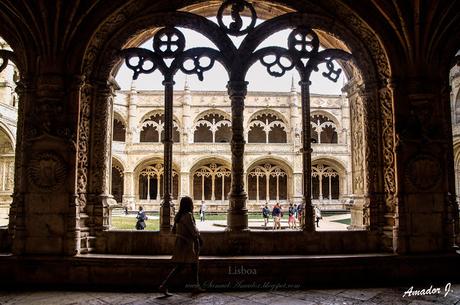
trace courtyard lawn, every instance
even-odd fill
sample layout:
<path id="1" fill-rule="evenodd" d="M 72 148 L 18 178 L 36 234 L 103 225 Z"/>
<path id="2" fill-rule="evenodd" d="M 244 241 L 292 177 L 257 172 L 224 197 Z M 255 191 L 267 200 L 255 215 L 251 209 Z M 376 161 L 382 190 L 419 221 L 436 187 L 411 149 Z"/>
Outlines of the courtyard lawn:
<path id="1" fill-rule="evenodd" d="M 136 220 L 137 219 L 133 217 L 117 216 L 112 216 L 112 224 L 111 229 L 116 230 L 135 230 Z M 146 222 L 146 226 L 145 230 L 152 231 L 158 231 L 159 229 L 159 221 L 158 219 L 155 219 L 151 220 L 147 220 Z"/>
<path id="2" fill-rule="evenodd" d="M 351 218 L 345 218 L 347 219 L 333 220 L 331 221 L 334 222 L 335 222 L 348 225 L 351 225 Z"/>
<path id="3" fill-rule="evenodd" d="M 226 213 L 222 213 L 216 214 L 206 213 L 205 218 L 207 220 L 225 220 L 227 219 L 227 215 Z M 248 217 L 252 220 L 263 220 L 261 213 L 249 213 Z M 194 216 L 197 221 L 198 219 L 199 221 L 200 217 L 199 213 L 194 213 Z"/>

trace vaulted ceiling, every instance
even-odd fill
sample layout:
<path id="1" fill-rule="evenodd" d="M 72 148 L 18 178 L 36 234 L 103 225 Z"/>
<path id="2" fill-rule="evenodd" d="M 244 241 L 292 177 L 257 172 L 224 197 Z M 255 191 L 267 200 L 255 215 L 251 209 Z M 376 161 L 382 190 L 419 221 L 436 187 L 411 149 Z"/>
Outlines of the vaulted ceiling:
<path id="1" fill-rule="evenodd" d="M 57 67 L 69 68 L 73 63 L 68 61 L 71 53 L 73 60 L 84 55 L 85 49 L 105 22 L 119 22 L 110 18 L 116 16 L 128 17 L 155 11 L 169 11 L 184 8 L 199 14 L 208 15 L 216 10 L 221 1 L 195 1 L 161 0 L 152 2 L 147 0 L 116 0 L 70 1 L 58 0 L 49 2 L 44 0 L 0 0 L 0 36 L 4 37 L 18 54 L 23 69 L 36 69 L 39 62 L 41 67 L 48 67 L 51 71 Z M 350 20 L 350 16 L 368 26 L 385 47 L 393 69 L 397 71 L 400 65 L 409 67 L 414 74 L 426 74 L 436 65 L 453 64 L 453 56 L 460 47 L 460 1 L 424 1 L 416 0 L 408 1 L 386 0 L 328 0 L 318 1 L 284 0 L 269 4 L 265 1 L 254 0 L 254 5 L 263 13 L 261 17 L 275 16 L 291 10 L 328 14 L 338 21 Z"/>

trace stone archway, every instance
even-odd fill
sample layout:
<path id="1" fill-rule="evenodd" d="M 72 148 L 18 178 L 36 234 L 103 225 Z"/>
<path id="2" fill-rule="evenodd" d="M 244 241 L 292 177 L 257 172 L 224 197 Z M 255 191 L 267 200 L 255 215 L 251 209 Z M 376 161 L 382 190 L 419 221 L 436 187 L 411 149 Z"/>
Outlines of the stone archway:
<path id="1" fill-rule="evenodd" d="M 381 161 L 380 151 L 393 155 L 394 141 L 393 137 L 392 110 L 391 105 L 392 101 L 391 90 L 385 86 L 380 87 L 378 80 L 386 78 L 390 73 L 383 49 L 377 41 L 371 37 L 369 29 L 361 29 L 360 33 L 373 48 L 364 47 L 361 39 L 341 24 L 336 24 L 333 29 L 328 29 L 330 17 L 317 14 L 300 13 L 288 21 L 280 17 L 277 22 L 279 26 L 290 26 L 307 22 L 320 33 L 327 36 L 327 31 L 332 31 L 338 37 L 347 44 L 347 48 L 352 51 L 356 58 L 361 58 L 353 64 L 347 67 L 347 71 L 355 76 L 356 82 L 361 86 L 361 97 L 364 101 L 366 111 L 365 118 L 361 125 L 365 139 L 364 144 L 358 149 L 365 153 L 366 157 L 358 158 L 364 164 L 368 164 L 362 172 L 356 171 L 366 183 L 362 191 L 368 206 L 363 206 L 367 214 L 374 213 L 369 219 L 371 231 L 384 230 L 382 225 L 383 211 L 387 210 L 386 206 L 393 212 L 396 205 L 394 199 L 395 187 L 394 156 Z M 103 79 L 111 72 L 105 68 L 94 72 L 88 64 L 93 60 L 97 62 L 96 66 L 105 67 L 113 67 L 117 59 L 114 50 L 120 47 L 129 37 L 122 33 L 132 33 L 144 29 L 148 29 L 163 25 L 176 25 L 200 29 L 205 21 L 201 20 L 195 25 L 187 14 L 168 13 L 161 16 L 153 14 L 148 18 L 142 18 L 124 25 L 119 24 L 120 28 L 114 29 L 119 35 L 113 35 L 99 48 L 96 44 L 92 50 L 98 50 L 99 56 L 88 58 L 84 67 L 86 72 L 96 75 L 96 79 Z M 388 134 L 381 137 L 382 141 L 378 141 L 376 137 L 369 137 L 370 131 L 383 130 Z M 243 164 L 238 159 L 231 168 L 240 174 L 241 169 L 235 167 Z M 244 223 L 244 211 L 239 221 L 235 228 L 240 228 Z M 382 236 L 393 238 L 393 231 Z M 264 33 L 259 39 L 265 38 L 270 33 Z M 378 198 L 377 194 L 385 194 L 385 198 Z M 233 129 L 241 129 L 232 122 Z M 215 35 L 209 32 L 210 38 L 215 39 Z M 238 116 L 234 114 L 233 120 L 239 120 Z M 385 179 L 377 179 L 377 177 L 385 177 Z M 378 181 L 384 181 L 381 185 Z M 379 64 L 375 64 L 378 60 Z"/>

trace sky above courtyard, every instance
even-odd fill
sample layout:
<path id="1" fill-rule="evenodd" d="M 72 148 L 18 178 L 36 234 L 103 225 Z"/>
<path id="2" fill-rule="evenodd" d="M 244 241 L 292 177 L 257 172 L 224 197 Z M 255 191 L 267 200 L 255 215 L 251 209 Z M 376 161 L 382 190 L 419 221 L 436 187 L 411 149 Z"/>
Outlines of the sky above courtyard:
<path id="1" fill-rule="evenodd" d="M 290 91 L 293 78 L 296 89 L 300 91 L 298 83 L 300 79 L 298 74 L 294 69 L 289 71 L 282 77 L 276 78 L 269 75 L 265 67 L 259 61 L 250 68 L 245 79 L 249 82 L 248 87 L 248 91 L 265 91 L 286 92 Z M 175 90 L 183 90 L 186 79 L 189 86 L 192 91 L 225 91 L 228 78 L 227 72 L 220 63 L 216 62 L 212 69 L 204 73 L 204 80 L 200 81 L 196 75 L 186 75 L 180 71 L 175 75 Z M 341 94 L 341 89 L 346 81 L 343 71 L 336 83 L 335 83 L 323 77 L 321 73 L 325 71 L 325 64 L 321 64 L 318 72 L 314 72 L 311 77 L 312 84 L 310 89 L 311 93 L 326 94 Z M 141 74 L 136 81 L 135 85 L 138 90 L 163 90 L 162 82 L 163 78 L 160 72 L 156 71 L 151 74 Z M 186 45 L 185 49 L 196 47 L 208 47 L 218 49 L 211 41 L 201 34 L 192 30 L 183 28 L 179 28 L 186 38 Z M 283 30 L 274 34 L 265 40 L 258 48 L 273 46 L 278 46 L 287 48 L 287 39 L 291 30 Z M 124 63 L 118 72 L 116 79 L 122 90 L 130 89 L 132 82 L 132 72 Z M 139 47 L 152 50 L 152 38 Z M 244 37 L 232 38 L 234 44 L 238 47 Z M 209 19 L 215 22 L 215 17 Z M 262 23 L 259 19 L 257 23 Z"/>

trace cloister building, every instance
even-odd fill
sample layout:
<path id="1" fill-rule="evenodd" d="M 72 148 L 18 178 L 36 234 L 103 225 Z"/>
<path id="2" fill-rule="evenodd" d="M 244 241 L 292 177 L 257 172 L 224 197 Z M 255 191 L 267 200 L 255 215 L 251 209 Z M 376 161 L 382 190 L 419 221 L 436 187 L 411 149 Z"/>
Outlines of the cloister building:
<path id="1" fill-rule="evenodd" d="M 2 287 L 10 285 L 131 288 L 153 288 L 167 274 L 175 238 L 171 231 L 178 197 L 186 194 L 227 215 L 225 231 L 201 232 L 200 270 L 203 280 L 222 285 L 247 280 L 249 276 L 228 274 L 229 265 L 258 270 L 250 280 L 257 284 L 282 280 L 301 287 L 381 283 L 408 287 L 417 281 L 440 283 L 460 281 L 459 227 L 460 159 L 460 41 L 460 1 L 408 1 L 292 0 L 274 1 L 247 0 L 208 1 L 186 0 L 0 1 L 0 94 L 0 212 L 10 218 L 0 229 L 0 270 Z M 300 230 L 250 230 L 247 216 L 266 202 L 299 203 L 304 208 Z M 122 205 L 134 210 L 140 205 L 159 212 L 159 231 L 113 230 L 110 220 L 112 207 Z M 261 65 L 266 76 L 279 77 L 294 73 L 301 80 L 290 88 L 277 88 L 276 92 L 248 92 L 248 70 L 255 64 Z M 215 92 L 173 87 L 178 71 L 203 80 L 217 62 L 222 66 L 227 88 Z M 350 209 L 352 222 L 347 231 L 316 231 L 313 206 L 329 209 Z M 114 78 L 125 63 L 136 80 L 140 74 L 160 73 L 162 91 L 120 90 Z M 339 96 L 311 94 L 311 74 L 323 65 L 322 77 L 335 82 L 342 73 L 348 80 Z M 212 46 L 188 47 L 186 29 L 197 32 L 212 42 Z M 263 44 L 275 32 L 285 35 L 283 45 Z M 241 38 L 236 44 L 231 37 Z"/>
<path id="2" fill-rule="evenodd" d="M 175 93 L 174 108 L 173 200 L 188 194 L 198 202 L 205 201 L 210 211 L 226 212 L 228 206 L 228 194 L 230 190 L 231 160 L 230 142 L 231 138 L 230 102 L 226 92 L 192 91 L 187 84 L 184 90 Z M 249 92 L 244 113 L 245 139 L 247 143 L 245 154 L 244 172 L 248 197 L 248 208 L 252 211 L 260 211 L 262 205 L 267 202 L 271 205 L 276 202 L 301 204 L 302 192 L 300 97 L 294 85 L 285 92 Z M 164 124 L 163 91 L 140 91 L 133 88 L 127 91 L 117 91 L 114 105 L 112 179 L 112 193 L 116 200 L 134 210 L 141 204 L 148 210 L 158 210 L 162 199 L 163 167 L 163 146 L 162 141 Z M 345 210 L 351 199 L 350 126 L 348 101 L 345 95 L 311 95 L 311 119 L 313 146 L 312 199 L 323 209 Z"/>
<path id="3" fill-rule="evenodd" d="M 231 158 L 230 146 L 231 134 L 230 104 L 226 91 L 192 91 L 187 84 L 183 91 L 176 92 L 174 126 L 174 154 L 173 199 L 189 195 L 199 202 L 206 202 L 210 211 L 226 212 L 228 206 L 228 194 L 230 190 Z M 245 171 L 248 205 L 251 211 L 260 211 L 260 207 L 266 203 L 302 204 L 302 192 L 300 96 L 294 81 L 287 92 L 249 92 L 245 112 L 245 139 L 248 144 L 245 156 Z M 162 141 L 164 124 L 163 91 L 137 90 L 134 85 L 130 90 L 117 90 L 114 102 L 113 127 L 111 193 L 119 205 L 136 211 L 140 205 L 151 211 L 159 211 L 162 198 L 163 182 L 163 148 Z M 353 201 L 351 192 L 350 111 L 346 95 L 325 95 L 313 94 L 311 101 L 311 134 L 313 146 L 312 164 L 312 200 L 321 210 L 346 210 Z M 17 126 L 17 99 L 15 79 L 19 73 L 11 61 L 8 68 L 0 73 L 1 118 L 0 193 L 1 213 L 5 219 L 8 214 L 13 192 L 15 134 Z M 1 48 L 9 49 L 4 41 Z"/>

